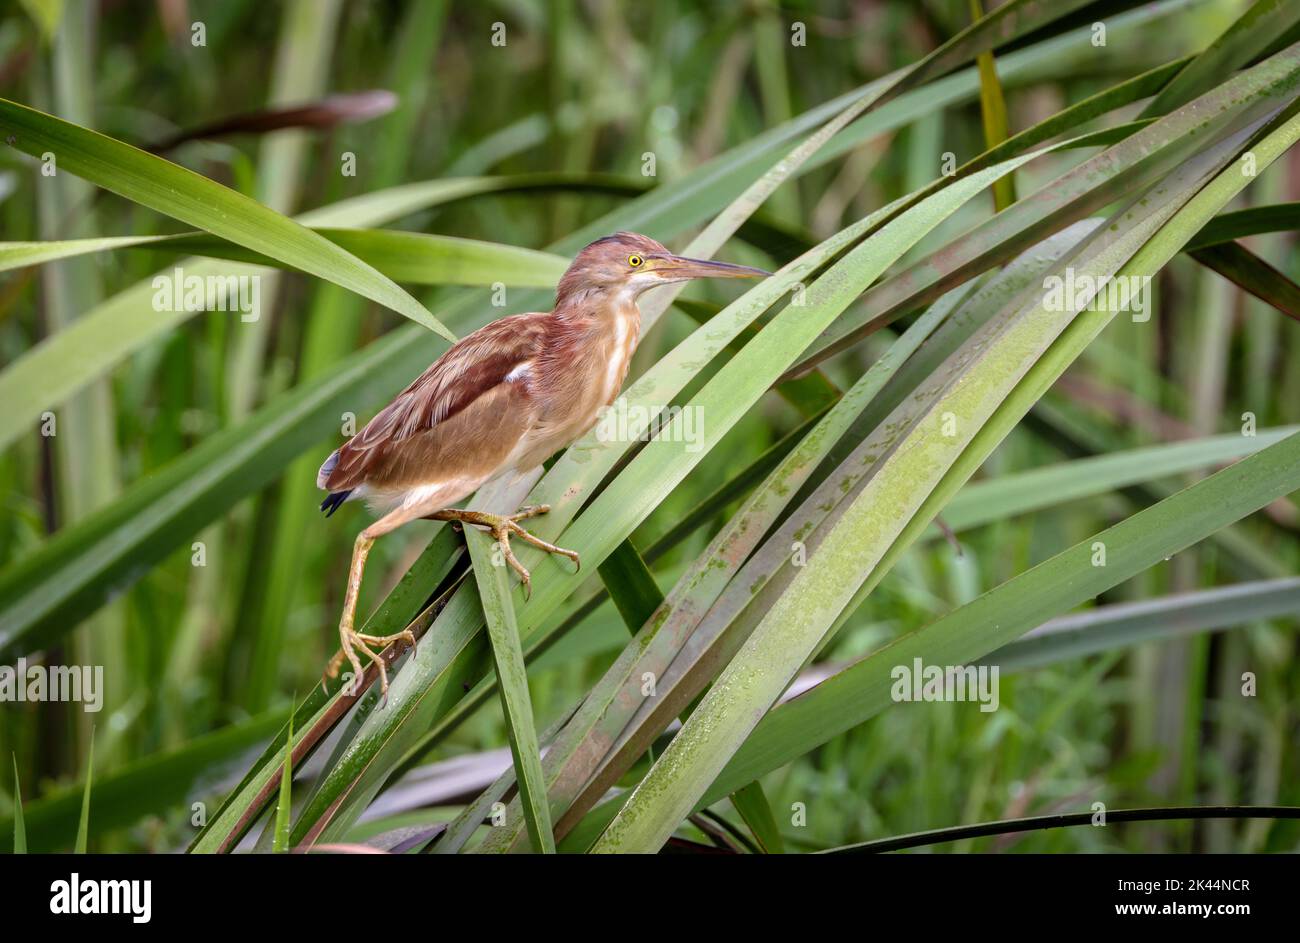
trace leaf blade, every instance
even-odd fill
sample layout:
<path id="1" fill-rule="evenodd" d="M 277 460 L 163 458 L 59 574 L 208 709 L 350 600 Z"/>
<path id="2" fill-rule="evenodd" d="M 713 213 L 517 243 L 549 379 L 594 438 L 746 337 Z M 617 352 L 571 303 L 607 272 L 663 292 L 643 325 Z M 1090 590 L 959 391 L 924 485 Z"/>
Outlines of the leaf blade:
<path id="1" fill-rule="evenodd" d="M 0 97 L 0 130 L 15 148 L 34 157 L 53 152 L 58 167 L 138 203 L 249 248 L 261 251 L 294 267 L 347 288 L 393 310 L 452 341 L 456 338 L 414 298 L 368 265 L 317 234 L 245 196 L 185 168 L 101 134 Z"/>

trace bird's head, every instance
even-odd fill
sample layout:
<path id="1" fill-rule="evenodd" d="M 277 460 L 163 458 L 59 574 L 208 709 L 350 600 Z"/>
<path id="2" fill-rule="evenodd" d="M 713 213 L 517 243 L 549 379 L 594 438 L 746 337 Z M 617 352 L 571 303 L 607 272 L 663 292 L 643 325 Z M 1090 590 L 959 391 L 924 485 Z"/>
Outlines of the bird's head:
<path id="1" fill-rule="evenodd" d="M 761 278 L 772 274 L 761 269 L 721 262 L 676 256 L 660 243 L 646 236 L 628 232 L 619 232 L 593 242 L 580 251 L 560 281 L 557 290 L 557 302 L 587 293 L 626 294 L 633 300 L 646 290 L 660 285 L 700 278 Z"/>

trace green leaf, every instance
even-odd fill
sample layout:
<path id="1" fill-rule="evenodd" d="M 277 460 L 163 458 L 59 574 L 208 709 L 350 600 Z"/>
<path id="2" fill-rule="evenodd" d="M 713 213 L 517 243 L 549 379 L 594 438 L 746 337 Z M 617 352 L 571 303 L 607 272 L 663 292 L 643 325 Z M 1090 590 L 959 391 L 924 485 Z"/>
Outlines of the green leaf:
<path id="1" fill-rule="evenodd" d="M 1056 618 L 980 658 L 981 663 L 999 666 L 1002 671 L 1023 670 L 1145 643 L 1248 624 L 1300 612 L 1300 577 L 1248 582 L 1194 592 L 1180 593 L 1137 602 L 1107 605 Z"/>
<path id="2" fill-rule="evenodd" d="M 1240 244 L 1230 241 L 1190 252 L 1194 259 L 1293 319 L 1300 320 L 1300 288 L 1289 278 Z"/>
<path id="3" fill-rule="evenodd" d="M 1186 64 L 1161 92 L 1143 110 L 1141 117 L 1152 117 L 1166 114 L 1204 93 L 1231 76 L 1233 72 L 1264 53 L 1276 38 L 1300 22 L 1300 10 L 1295 5 L 1277 0 L 1255 0 L 1252 6 L 1206 49 Z"/>
<path id="4" fill-rule="evenodd" d="M 247 197 L 183 167 L 103 135 L 5 99 L 0 99 L 0 134 L 17 149 L 39 159 L 43 153 L 54 153 L 58 170 L 69 172 L 132 200 L 235 243 L 262 252 L 293 267 L 335 283 L 379 303 L 454 341 L 455 337 L 416 300 L 370 266 L 308 229 Z"/>
<path id="5" fill-rule="evenodd" d="M 420 285 L 448 285 L 489 286 L 499 282 L 511 287 L 554 288 L 570 261 L 555 254 L 473 239 L 390 230 L 321 227 L 313 230 L 371 265 L 394 281 Z M 178 240 L 177 248 L 191 254 L 208 255 L 263 264 L 272 261 L 209 237 L 199 236 Z"/>
<path id="6" fill-rule="evenodd" d="M 93 777 L 94 755 L 94 728 L 92 727 L 86 764 L 86 780 L 84 786 L 78 828 L 74 849 L 75 854 L 83 854 L 87 852 L 89 828 L 89 817 Z"/>
<path id="7" fill-rule="evenodd" d="M 647 565 L 629 538 L 623 541 L 598 567 L 598 573 L 625 624 L 633 635 L 654 612 L 663 601 L 664 597 Z"/>
<path id="8" fill-rule="evenodd" d="M 13 854 L 27 854 L 27 839 L 23 813 L 20 780 L 16 754 L 13 754 L 14 780 Z"/>
<path id="9" fill-rule="evenodd" d="M 1260 234 L 1300 229 L 1300 202 L 1288 202 L 1271 205 L 1252 207 L 1219 215 L 1209 222 L 1186 246 L 1188 252 L 1206 247 Z"/>
<path id="10" fill-rule="evenodd" d="M 760 783 L 756 780 L 733 793 L 731 797 L 733 804 L 747 824 L 765 854 L 784 854 L 784 843 L 770 806 Z"/>
<path id="11" fill-rule="evenodd" d="M 564 258 L 549 253 L 472 239 L 391 230 L 318 227 L 311 230 L 346 250 L 394 281 L 411 284 L 489 286 L 498 282 L 511 287 L 553 287 L 569 263 Z M 174 236 L 116 237 L 60 241 L 0 243 L 0 271 L 120 248 L 143 248 L 225 259 L 255 265 L 284 266 L 282 261 L 208 234 L 185 234 Z"/>
<path id="12" fill-rule="evenodd" d="M 162 236 L 140 236 L 136 237 L 106 237 L 55 241 L 13 242 L 0 243 L 0 271 L 6 271 L 87 254 L 170 241 L 176 237 Z"/>
<path id="13" fill-rule="evenodd" d="M 545 853 L 555 853 L 549 805 L 541 768 L 540 749 L 534 722 L 526 672 L 509 584 L 510 573 L 503 560 L 498 566 L 493 559 L 494 541 L 487 535 L 474 528 L 466 528 L 466 537 L 493 654 L 501 700 L 523 808 L 524 819 L 534 851 Z"/>
<path id="14" fill-rule="evenodd" d="M 291 711 L 285 743 L 285 759 L 282 765 L 278 802 L 275 814 L 275 825 L 272 849 L 273 853 L 285 853 L 291 849 L 290 839 L 292 808 L 293 753 L 293 717 Z"/>
<path id="15" fill-rule="evenodd" d="M 1300 430 L 1295 426 L 1260 430 L 1254 435 L 1229 434 L 1115 452 L 983 480 L 966 485 L 943 511 L 944 522 L 954 531 L 958 532 L 1071 501 L 1107 493 L 1130 485 L 1208 468 L 1255 452 Z M 932 529 L 930 537 L 938 537 L 938 529 Z"/>
<path id="16" fill-rule="evenodd" d="M 111 366 L 165 332 L 194 316 L 195 311 L 153 310 L 154 278 L 170 274 L 170 269 L 135 284 L 84 313 L 71 326 L 44 340 L 0 373 L 0 401 L 6 402 L 6 409 L 0 412 L 0 448 L 10 443 L 33 425 L 44 410 L 54 407 L 90 381 L 104 374 Z M 303 214 L 297 219 L 306 226 L 364 226 L 381 224 L 469 190 L 473 181 L 433 181 L 391 188 L 344 201 Z M 221 265 L 215 262 L 190 259 L 179 262 L 186 274 L 206 278 L 210 276 L 255 276 L 265 271 L 258 267 Z M 413 330 L 408 345 L 424 339 L 421 333 Z"/>
<path id="17" fill-rule="evenodd" d="M 1008 139 L 1008 120 L 1006 107 L 993 53 L 987 50 L 979 54 L 976 59 L 980 83 L 980 104 L 986 149 L 993 150 Z M 1016 201 L 1014 175 L 1009 175 L 994 182 L 993 191 L 996 211 L 1001 211 Z M 977 22 L 984 17 L 981 0 L 969 0 L 972 18 Z"/>

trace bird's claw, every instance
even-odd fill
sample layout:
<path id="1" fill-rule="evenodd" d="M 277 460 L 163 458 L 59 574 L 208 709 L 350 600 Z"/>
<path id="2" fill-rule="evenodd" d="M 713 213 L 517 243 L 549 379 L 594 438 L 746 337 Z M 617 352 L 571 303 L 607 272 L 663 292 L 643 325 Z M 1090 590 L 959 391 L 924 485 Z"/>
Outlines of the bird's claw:
<path id="1" fill-rule="evenodd" d="M 545 504 L 523 507 L 515 514 L 501 516 L 491 530 L 491 534 L 497 542 L 504 560 L 519 576 L 524 590 L 526 600 L 531 598 L 531 575 L 514 554 L 510 546 L 510 535 L 515 535 L 529 544 L 548 553 L 561 555 L 574 561 L 580 570 L 579 554 L 574 551 L 559 547 L 533 535 L 517 522 L 550 512 L 550 506 Z"/>
<path id="2" fill-rule="evenodd" d="M 326 678 L 332 679 L 337 677 L 345 660 L 349 662 L 353 670 L 353 680 L 348 695 L 358 694 L 363 671 L 357 652 L 365 653 L 379 671 L 381 688 L 380 709 L 386 706 L 388 689 L 388 664 L 382 655 L 371 649 L 371 644 L 383 648 L 395 642 L 402 641 L 414 650 L 417 642 L 413 632 L 408 628 L 388 636 L 376 636 L 358 633 L 348 627 L 340 626 L 341 649 L 331 658 L 321 682 L 324 687 Z"/>

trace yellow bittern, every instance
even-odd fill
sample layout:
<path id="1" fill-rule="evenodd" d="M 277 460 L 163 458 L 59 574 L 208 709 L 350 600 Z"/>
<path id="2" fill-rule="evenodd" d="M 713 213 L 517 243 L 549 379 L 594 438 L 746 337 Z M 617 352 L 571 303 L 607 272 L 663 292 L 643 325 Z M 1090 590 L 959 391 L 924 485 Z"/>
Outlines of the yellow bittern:
<path id="1" fill-rule="evenodd" d="M 558 283 L 554 310 L 508 316 L 482 327 L 456 343 L 320 467 L 317 486 L 331 492 L 320 507 L 330 515 L 345 501 L 359 497 L 384 514 L 357 536 L 339 628 L 341 649 L 326 668 L 327 676 L 335 677 L 346 658 L 358 680 L 362 673 L 358 652 L 366 654 L 379 668 L 382 693 L 388 692 L 385 661 L 368 646 L 415 639 L 409 631 L 388 636 L 365 635 L 354 631 L 355 612 L 366 556 L 377 538 L 416 518 L 485 526 L 528 591 L 531 576 L 510 550 L 510 536 L 578 562 L 578 554 L 534 537 L 518 523 L 550 510 L 543 504 L 505 515 L 449 508 L 501 474 L 529 471 L 588 431 L 620 391 L 640 334 L 639 295 L 656 286 L 704 277 L 743 278 L 769 275 L 757 268 L 675 256 L 658 242 L 643 235 L 620 231 L 583 248 Z"/>

